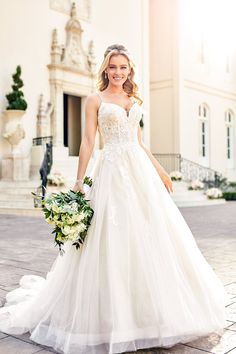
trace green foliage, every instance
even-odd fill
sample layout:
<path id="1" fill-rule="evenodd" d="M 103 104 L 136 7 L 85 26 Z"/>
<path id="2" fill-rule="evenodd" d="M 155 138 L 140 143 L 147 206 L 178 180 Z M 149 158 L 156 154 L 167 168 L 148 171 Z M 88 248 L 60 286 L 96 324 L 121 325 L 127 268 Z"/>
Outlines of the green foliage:
<path id="1" fill-rule="evenodd" d="M 143 128 L 144 126 L 143 118 L 143 114 L 142 113 L 141 119 L 139 123 L 140 127 Z"/>
<path id="2" fill-rule="evenodd" d="M 236 191 L 234 192 L 223 192 L 223 197 L 226 198 L 224 199 L 228 201 L 232 200 L 236 200 Z"/>
<path id="3" fill-rule="evenodd" d="M 48 223 L 53 225 L 54 227 L 52 234 L 54 234 L 55 245 L 58 245 L 60 253 L 63 254 L 62 246 L 66 241 L 71 240 L 76 249 L 80 248 L 84 241 L 94 213 L 88 202 L 90 201 L 85 198 L 85 195 L 78 191 L 69 190 L 68 192 L 52 193 L 43 200 L 41 195 L 31 192 L 35 199 L 39 199 L 44 213 L 45 219 Z M 92 186 L 92 179 L 86 176 L 83 183 Z"/>
<path id="4" fill-rule="evenodd" d="M 6 109 L 9 110 L 26 110 L 27 108 L 27 104 L 25 100 L 24 99 L 24 93 L 20 90 L 23 86 L 24 85 L 22 80 L 20 76 L 21 76 L 21 67 L 18 65 L 16 69 L 16 73 L 12 75 L 13 80 L 14 84 L 10 87 L 12 87 L 12 92 L 8 93 L 6 96 L 7 99 L 9 104 L 8 105 Z"/>

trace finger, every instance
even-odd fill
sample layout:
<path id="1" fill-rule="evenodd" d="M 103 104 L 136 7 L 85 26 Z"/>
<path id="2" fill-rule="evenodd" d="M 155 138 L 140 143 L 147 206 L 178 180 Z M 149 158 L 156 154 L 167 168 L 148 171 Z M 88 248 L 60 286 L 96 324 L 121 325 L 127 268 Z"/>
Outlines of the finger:
<path id="1" fill-rule="evenodd" d="M 83 188 L 80 188 L 80 192 L 83 194 L 85 194 L 85 192 Z"/>

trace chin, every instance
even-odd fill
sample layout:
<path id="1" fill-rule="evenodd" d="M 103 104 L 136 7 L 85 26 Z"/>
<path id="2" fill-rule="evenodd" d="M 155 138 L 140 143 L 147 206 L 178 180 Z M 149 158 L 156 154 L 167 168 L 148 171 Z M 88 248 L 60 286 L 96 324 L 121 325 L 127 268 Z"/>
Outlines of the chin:
<path id="1" fill-rule="evenodd" d="M 122 86 L 124 82 L 123 80 L 119 82 L 115 81 L 112 81 L 112 84 L 116 86 Z"/>

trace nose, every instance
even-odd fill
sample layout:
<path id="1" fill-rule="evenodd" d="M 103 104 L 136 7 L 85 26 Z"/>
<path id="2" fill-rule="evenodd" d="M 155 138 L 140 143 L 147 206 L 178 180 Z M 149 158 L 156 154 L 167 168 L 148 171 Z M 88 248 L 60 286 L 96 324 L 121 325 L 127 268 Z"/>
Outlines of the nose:
<path id="1" fill-rule="evenodd" d="M 116 68 L 115 73 L 116 75 L 120 75 L 121 74 L 121 70 L 118 68 Z"/>

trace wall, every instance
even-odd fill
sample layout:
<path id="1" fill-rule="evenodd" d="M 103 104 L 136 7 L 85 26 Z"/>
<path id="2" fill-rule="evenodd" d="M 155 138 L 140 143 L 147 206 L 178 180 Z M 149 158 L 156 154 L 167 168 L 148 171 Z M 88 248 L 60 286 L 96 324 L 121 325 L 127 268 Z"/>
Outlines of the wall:
<path id="1" fill-rule="evenodd" d="M 0 85 L 0 116 L 6 107 L 5 94 L 10 91 L 12 82 L 11 76 L 18 64 L 22 65 L 22 78 L 24 82 L 23 90 L 28 104 L 28 108 L 23 120 L 26 133 L 26 137 L 21 143 L 21 147 L 25 154 L 29 153 L 32 140 L 36 135 L 36 120 L 39 95 L 43 93 L 47 102 L 50 98 L 47 66 L 50 62 L 51 35 L 54 28 L 58 28 L 58 42 L 65 45 L 65 25 L 69 18 L 67 14 L 50 9 L 50 1 L 38 1 L 24 0 L 18 1 L 10 0 L 6 2 L 0 2 L 0 46 L 1 50 Z M 93 38 L 95 46 L 95 52 L 98 68 L 103 58 L 103 54 L 107 46 L 114 43 L 122 43 L 129 49 L 133 56 L 137 65 L 137 81 L 140 86 L 141 95 L 144 99 L 144 108 L 147 112 L 144 136 L 148 143 L 149 137 L 149 78 L 148 63 L 149 59 L 148 38 L 148 2 L 144 0 L 124 0 L 114 1 L 113 7 L 108 0 L 91 1 L 91 21 L 81 20 L 83 31 L 83 46 L 86 51 L 89 41 Z M 10 152 L 10 145 L 0 136 L 0 162 L 4 153 Z M 0 131 L 2 132 L 4 118 L 0 118 Z M 76 0 L 78 6 L 81 0 Z"/>

